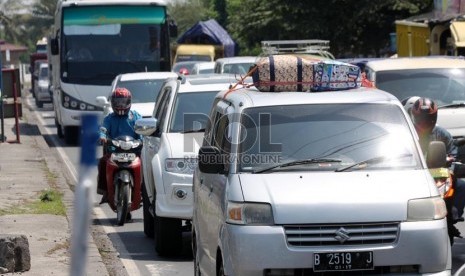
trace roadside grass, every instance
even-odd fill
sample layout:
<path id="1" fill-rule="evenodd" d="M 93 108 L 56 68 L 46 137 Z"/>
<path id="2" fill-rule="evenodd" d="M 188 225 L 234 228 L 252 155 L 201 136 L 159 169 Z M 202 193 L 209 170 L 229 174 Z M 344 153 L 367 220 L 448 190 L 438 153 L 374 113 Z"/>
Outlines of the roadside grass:
<path id="1" fill-rule="evenodd" d="M 29 214 L 50 214 L 55 215 L 66 216 L 66 209 L 62 201 L 62 194 L 56 190 L 52 189 L 48 189 L 41 192 L 38 199 L 33 201 L 26 201 L 22 204 L 15 205 L 5 209 L 0 209 L 0 216 L 6 215 Z"/>
<path id="2" fill-rule="evenodd" d="M 58 191 L 58 187 L 57 182 L 58 177 L 52 172 L 48 168 L 44 160 L 42 160 L 42 164 L 44 169 L 45 175 L 50 188 L 40 191 L 37 199 L 25 200 L 23 202 L 7 208 L 0 209 L 0 216 L 6 215 L 27 214 L 50 214 L 55 215 L 66 216 L 66 208 L 62 200 L 64 195 Z"/>

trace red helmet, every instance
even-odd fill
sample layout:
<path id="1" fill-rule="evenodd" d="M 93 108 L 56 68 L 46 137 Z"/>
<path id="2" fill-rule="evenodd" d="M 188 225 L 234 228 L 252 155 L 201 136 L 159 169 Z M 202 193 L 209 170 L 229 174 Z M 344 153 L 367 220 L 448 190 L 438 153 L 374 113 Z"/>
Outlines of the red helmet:
<path id="1" fill-rule="evenodd" d="M 183 67 L 183 69 L 182 67 L 179 71 L 179 73 L 185 75 L 189 75 L 189 73 L 188 69 Z"/>
<path id="2" fill-rule="evenodd" d="M 126 115 L 128 114 L 131 107 L 131 97 L 132 99 L 131 93 L 128 89 L 120 87 L 118 87 L 112 92 L 111 99 L 111 105 L 113 110 L 116 114 L 121 116 Z"/>
<path id="3" fill-rule="evenodd" d="M 436 125 L 438 108 L 434 101 L 428 98 L 423 98 L 423 97 L 416 100 L 411 109 L 412 117 L 413 121 L 418 132 L 430 132 L 434 127 Z"/>

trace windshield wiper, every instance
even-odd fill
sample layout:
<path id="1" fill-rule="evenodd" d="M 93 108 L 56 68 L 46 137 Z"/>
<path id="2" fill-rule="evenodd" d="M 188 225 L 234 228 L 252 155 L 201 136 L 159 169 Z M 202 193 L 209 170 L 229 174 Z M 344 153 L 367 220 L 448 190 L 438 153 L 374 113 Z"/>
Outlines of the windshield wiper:
<path id="1" fill-rule="evenodd" d="M 370 164 L 374 164 L 381 163 L 387 160 L 392 159 L 398 159 L 412 156 L 412 154 L 408 153 L 404 153 L 406 154 L 401 154 L 393 157 L 389 156 L 380 156 L 361 161 L 335 170 L 335 172 L 341 172 L 346 171 L 355 167 L 358 167 L 358 169 L 367 167 Z"/>
<path id="2" fill-rule="evenodd" d="M 465 107 L 465 103 L 463 102 L 459 103 L 454 103 L 440 106 L 437 108 L 452 108 L 461 107 Z"/>
<path id="3" fill-rule="evenodd" d="M 339 159 L 321 158 L 313 158 L 315 159 L 310 159 L 298 160 L 280 164 L 265 168 L 261 169 L 254 170 L 253 173 L 262 173 L 276 168 L 280 168 L 294 166 L 306 164 L 323 163 L 336 163 L 341 162 L 343 161 Z"/>
<path id="4" fill-rule="evenodd" d="M 180 133 L 184 134 L 189 133 L 205 132 L 205 128 L 200 128 L 202 129 L 194 129 L 182 131 Z"/>

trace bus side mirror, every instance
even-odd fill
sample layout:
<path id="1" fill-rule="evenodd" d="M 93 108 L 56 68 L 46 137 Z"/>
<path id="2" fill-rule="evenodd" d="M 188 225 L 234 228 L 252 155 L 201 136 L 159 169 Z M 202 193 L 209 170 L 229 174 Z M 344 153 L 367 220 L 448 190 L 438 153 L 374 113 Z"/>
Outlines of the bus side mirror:
<path id="1" fill-rule="evenodd" d="M 59 53 L 58 41 L 57 38 L 54 38 L 50 39 L 51 54 L 54 55 L 58 55 Z"/>

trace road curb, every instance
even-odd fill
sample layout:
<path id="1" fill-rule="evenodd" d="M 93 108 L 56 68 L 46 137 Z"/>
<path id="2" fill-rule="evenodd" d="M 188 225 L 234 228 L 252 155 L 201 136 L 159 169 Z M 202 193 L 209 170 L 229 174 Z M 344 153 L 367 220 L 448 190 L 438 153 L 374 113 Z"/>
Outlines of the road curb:
<path id="1" fill-rule="evenodd" d="M 66 209 L 66 216 L 68 223 L 68 230 L 70 234 L 70 241 L 71 239 L 71 232 L 73 220 L 74 208 L 74 193 L 73 189 L 75 185 L 70 174 L 63 170 L 63 166 L 59 161 L 61 158 L 56 151 L 51 149 L 43 136 L 44 130 L 42 126 L 37 123 L 37 119 L 33 112 L 33 107 L 31 107 L 29 101 L 24 101 L 23 108 L 23 117 L 31 124 L 36 126 L 41 134 L 34 137 L 34 141 L 40 151 L 43 152 L 43 156 L 46 156 L 45 160 L 48 170 L 56 176 L 55 184 L 63 195 L 62 199 Z M 88 243 L 87 262 L 86 275 L 109 275 L 107 268 L 100 253 L 92 235 L 93 230 L 89 228 Z M 93 224 L 91 228 L 95 227 Z"/>

